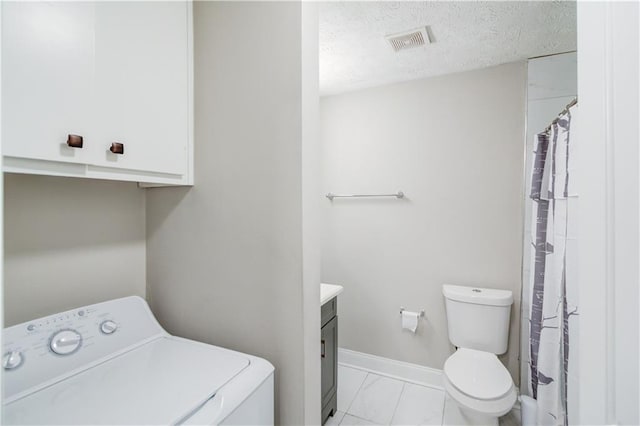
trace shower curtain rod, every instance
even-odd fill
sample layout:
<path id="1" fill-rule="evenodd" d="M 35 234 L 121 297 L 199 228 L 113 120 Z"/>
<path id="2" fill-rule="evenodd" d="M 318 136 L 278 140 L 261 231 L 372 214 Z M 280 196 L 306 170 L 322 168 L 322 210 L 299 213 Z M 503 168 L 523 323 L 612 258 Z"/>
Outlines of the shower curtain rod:
<path id="1" fill-rule="evenodd" d="M 569 111 L 569 109 L 578 103 L 578 100 L 576 96 L 569 104 L 566 105 L 566 106 L 557 116 L 551 123 L 550 125 L 545 128 L 544 133 L 546 133 L 550 131 L 553 125 L 557 123 L 560 117 Z"/>

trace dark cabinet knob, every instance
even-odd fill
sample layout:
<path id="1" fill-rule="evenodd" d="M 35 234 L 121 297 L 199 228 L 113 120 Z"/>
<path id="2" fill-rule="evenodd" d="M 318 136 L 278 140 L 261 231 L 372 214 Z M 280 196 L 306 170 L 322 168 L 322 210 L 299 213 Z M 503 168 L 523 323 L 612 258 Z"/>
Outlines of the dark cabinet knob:
<path id="1" fill-rule="evenodd" d="M 113 153 L 116 154 L 124 154 L 124 144 L 116 142 L 113 142 L 109 150 Z"/>
<path id="2" fill-rule="evenodd" d="M 68 146 L 74 148 L 82 148 L 83 146 L 83 137 L 79 135 L 74 135 L 70 134 L 68 135 L 67 144 Z"/>

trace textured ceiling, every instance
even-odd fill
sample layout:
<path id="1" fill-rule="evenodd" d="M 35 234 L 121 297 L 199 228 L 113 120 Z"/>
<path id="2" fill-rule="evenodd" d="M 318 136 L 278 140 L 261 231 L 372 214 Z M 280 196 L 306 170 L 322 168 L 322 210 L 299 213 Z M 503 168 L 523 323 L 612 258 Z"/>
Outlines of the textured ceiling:
<path id="1" fill-rule="evenodd" d="M 365 2 L 320 2 L 320 95 L 334 94 L 357 89 L 486 67 L 543 55 L 576 50 L 576 6 L 574 1 L 504 2 Z M 395 53 L 383 36 L 421 27 L 429 26 L 434 40 L 432 44 Z"/>

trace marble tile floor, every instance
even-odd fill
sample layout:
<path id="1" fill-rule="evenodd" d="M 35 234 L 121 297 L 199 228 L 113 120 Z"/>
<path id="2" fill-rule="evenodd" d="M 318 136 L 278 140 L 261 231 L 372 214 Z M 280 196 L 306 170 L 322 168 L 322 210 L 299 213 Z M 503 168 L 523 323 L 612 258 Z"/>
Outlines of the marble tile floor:
<path id="1" fill-rule="evenodd" d="M 461 418 L 456 405 L 447 398 L 443 390 L 419 385 L 392 378 L 387 377 L 363 370 L 339 365 L 338 372 L 338 396 L 337 406 L 338 412 L 324 424 L 328 426 L 343 425 L 427 425 L 452 426 L 461 424 Z M 500 419 L 500 426 L 520 426 L 519 411 L 514 410 Z"/>

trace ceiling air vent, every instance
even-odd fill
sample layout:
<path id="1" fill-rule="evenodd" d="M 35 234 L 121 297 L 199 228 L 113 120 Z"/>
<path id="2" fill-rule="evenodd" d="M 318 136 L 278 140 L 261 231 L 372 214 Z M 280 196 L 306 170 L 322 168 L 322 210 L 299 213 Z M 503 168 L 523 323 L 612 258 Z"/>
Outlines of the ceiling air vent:
<path id="1" fill-rule="evenodd" d="M 386 36 L 387 41 L 388 40 L 395 52 L 397 52 L 425 45 L 431 43 L 431 41 L 426 27 L 425 27 L 405 32 Z"/>

